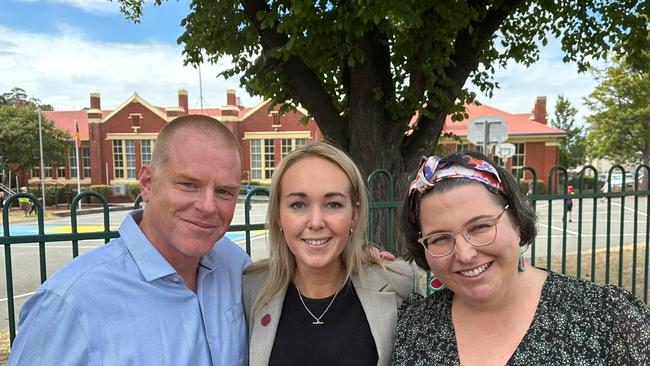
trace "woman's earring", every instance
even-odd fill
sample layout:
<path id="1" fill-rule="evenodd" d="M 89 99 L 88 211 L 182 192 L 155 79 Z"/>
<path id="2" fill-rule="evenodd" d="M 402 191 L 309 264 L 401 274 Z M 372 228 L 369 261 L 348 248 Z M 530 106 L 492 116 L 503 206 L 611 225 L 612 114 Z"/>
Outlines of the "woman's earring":
<path id="1" fill-rule="evenodd" d="M 520 248 L 520 253 L 518 261 L 518 271 L 521 272 L 525 272 L 526 270 L 526 264 L 524 256 L 524 250 L 521 250 Z"/>
<path id="2" fill-rule="evenodd" d="M 427 280 L 429 293 L 433 293 L 442 291 L 446 288 L 445 284 L 432 272 L 429 272 L 427 276 Z"/>
<path id="3" fill-rule="evenodd" d="M 283 232 L 283 227 L 281 226 L 280 225 L 279 229 L 282 234 Z"/>

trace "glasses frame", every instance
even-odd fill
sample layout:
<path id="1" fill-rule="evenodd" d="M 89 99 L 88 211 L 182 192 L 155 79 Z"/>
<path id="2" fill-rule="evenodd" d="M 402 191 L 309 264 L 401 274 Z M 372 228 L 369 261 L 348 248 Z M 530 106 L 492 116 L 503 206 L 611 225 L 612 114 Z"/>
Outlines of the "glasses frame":
<path id="1" fill-rule="evenodd" d="M 478 245 L 473 243 L 468 239 L 468 235 L 466 231 L 467 227 L 463 227 L 463 228 L 460 232 L 463 236 L 466 242 L 467 242 L 474 247 L 483 247 L 492 244 L 496 239 L 498 232 L 497 226 L 501 218 L 506 211 L 509 207 L 508 203 L 498 215 L 494 217 L 495 221 L 494 225 L 495 231 L 494 238 L 490 242 L 483 244 Z M 456 236 L 459 232 L 450 232 L 444 234 L 451 234 L 453 245 L 448 253 L 444 254 L 434 254 L 429 251 L 428 246 L 423 241 L 431 236 L 426 237 L 422 237 L 418 239 L 418 243 L 420 243 L 423 247 L 426 252 L 433 257 L 438 258 L 444 257 L 449 255 L 454 252 L 455 248 L 457 244 L 456 240 Z"/>

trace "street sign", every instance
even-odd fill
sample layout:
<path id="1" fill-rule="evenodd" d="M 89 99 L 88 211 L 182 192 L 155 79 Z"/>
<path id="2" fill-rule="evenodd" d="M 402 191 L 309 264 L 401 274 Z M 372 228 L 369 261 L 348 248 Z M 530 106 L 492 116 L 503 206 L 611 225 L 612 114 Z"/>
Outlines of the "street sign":
<path id="1" fill-rule="evenodd" d="M 485 146 L 500 143 L 506 141 L 508 137 L 508 125 L 506 121 L 498 117 L 490 116 L 481 116 L 470 121 L 467 131 L 468 140 L 476 145 L 481 145 Z"/>
<path id="2" fill-rule="evenodd" d="M 515 145 L 510 143 L 501 143 L 495 146 L 495 155 L 503 159 L 506 159 L 511 157 L 515 154 L 516 150 Z"/>

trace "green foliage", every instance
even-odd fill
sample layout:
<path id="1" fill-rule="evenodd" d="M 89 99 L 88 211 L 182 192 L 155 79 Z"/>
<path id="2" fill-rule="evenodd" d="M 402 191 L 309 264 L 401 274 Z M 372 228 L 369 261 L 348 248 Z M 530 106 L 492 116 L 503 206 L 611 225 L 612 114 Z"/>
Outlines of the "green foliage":
<path id="1" fill-rule="evenodd" d="M 39 99 L 33 98 L 28 98 L 27 93 L 21 88 L 15 87 L 10 90 L 12 91 L 0 94 L 0 106 L 28 106 L 34 109 L 40 108 L 43 111 L 49 111 L 53 110 L 52 106 L 48 104 L 42 104 Z"/>
<path id="2" fill-rule="evenodd" d="M 524 194 L 532 194 L 532 190 L 530 193 L 528 189 L 532 189 L 533 184 L 534 185 L 536 190 L 535 194 L 538 195 L 545 195 L 547 192 L 545 182 L 540 180 L 537 180 L 535 186 L 532 181 L 528 181 L 520 180 L 519 183 L 520 188 Z"/>
<path id="3" fill-rule="evenodd" d="M 135 200 L 135 199 L 140 193 L 140 188 L 139 183 L 129 183 L 128 186 L 128 192 L 130 197 Z"/>
<path id="4" fill-rule="evenodd" d="M 379 1 L 350 1 L 296 0 L 291 2 L 272 0 L 193 0 L 189 15 L 181 22 L 185 30 L 178 41 L 184 45 L 185 62 L 189 64 L 218 63 L 223 57 L 232 61 L 233 67 L 221 73 L 226 77 L 238 76 L 249 93 L 269 98 L 275 103 L 286 104 L 286 110 L 299 103 L 313 117 L 326 138 L 350 154 L 366 175 L 376 168 L 388 169 L 395 177 L 405 177 L 422 155 L 429 154 L 437 145 L 447 114 L 457 121 L 465 115 L 464 105 L 475 100 L 476 95 L 468 89 L 470 82 L 490 96 L 498 85 L 494 79 L 494 71 L 512 61 L 529 65 L 538 60 L 540 50 L 552 36 L 560 39 L 566 62 L 575 62 L 580 70 L 586 70 L 591 60 L 602 58 L 612 49 L 620 53 L 649 49 L 645 2 L 609 1 L 549 1 L 527 2 L 512 0 L 493 2 L 389 0 Z M 126 16 L 137 21 L 142 14 L 144 0 L 117 0 Z M 416 110 L 419 118 L 411 134 L 404 134 Z M 153 0 L 158 5 L 164 0 Z"/>
<path id="5" fill-rule="evenodd" d="M 599 188 L 598 180 L 594 177 L 586 176 L 582 178 L 583 189 L 582 192 L 590 192 L 596 190 L 596 192 Z M 579 180 L 577 175 L 570 177 L 569 180 L 569 184 L 572 185 L 576 192 L 576 193 L 580 191 L 580 185 Z"/>
<path id="6" fill-rule="evenodd" d="M 584 134 L 583 133 L 583 127 L 576 124 L 575 117 L 578 111 L 564 96 L 560 94 L 556 103 L 554 117 L 551 121 L 552 125 L 565 131 L 567 136 L 562 139 L 560 147 L 560 165 L 569 168 L 573 168 L 584 163 L 586 150 Z"/>
<path id="7" fill-rule="evenodd" d="M 595 113 L 587 117 L 587 121 L 592 125 L 587 137 L 589 145 L 589 155 L 595 158 L 606 158 L 618 163 L 650 163 L 650 69 L 643 71 L 636 70 L 624 59 L 618 59 L 612 66 L 597 74 L 599 84 L 596 88 L 586 99 L 586 103 Z"/>
<path id="8" fill-rule="evenodd" d="M 31 100 L 24 100 L 25 94 L 18 91 L 14 88 L 11 93 L 6 93 L 0 96 L 0 145 L 0 163 L 15 172 L 40 165 L 39 130 L 38 121 L 37 104 Z M 48 153 L 44 156 L 46 165 L 63 165 L 66 161 L 71 138 L 67 132 L 56 128 L 52 122 L 43 117 L 42 122 L 43 151 Z"/>
<path id="9" fill-rule="evenodd" d="M 101 194 L 105 197 L 108 198 L 108 197 L 111 193 L 111 186 L 109 185 L 89 185 L 88 190 L 97 192 Z"/>

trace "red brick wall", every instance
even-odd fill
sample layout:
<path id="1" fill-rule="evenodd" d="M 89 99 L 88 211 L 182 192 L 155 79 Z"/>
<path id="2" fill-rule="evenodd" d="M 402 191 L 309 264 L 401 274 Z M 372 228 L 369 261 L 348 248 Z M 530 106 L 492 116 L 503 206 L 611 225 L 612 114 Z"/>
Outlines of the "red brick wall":
<path id="1" fill-rule="evenodd" d="M 92 161 L 100 161 L 102 162 L 99 168 L 100 172 L 97 172 L 95 166 L 92 172 L 93 178 L 93 184 L 100 184 L 95 182 L 95 176 L 103 178 L 98 180 L 108 184 L 113 177 L 113 169 L 112 140 L 106 140 L 107 133 L 133 133 L 132 123 L 129 114 L 138 113 L 142 115 L 140 119 L 140 128 L 137 133 L 158 133 L 167 122 L 149 109 L 137 102 L 133 102 L 118 112 L 108 120 L 101 124 L 99 139 L 94 134 L 90 140 L 99 141 L 100 147 L 100 151 L 96 153 L 101 155 L 102 159 L 99 157 L 95 160 L 95 155 L 91 156 Z M 136 167 L 136 171 L 139 172 L 141 165 L 141 149 L 140 140 L 136 140 L 135 145 Z M 105 163 L 108 163 L 108 179 L 104 178 L 106 169 Z"/>
<path id="2" fill-rule="evenodd" d="M 239 123 L 238 134 L 237 136 L 241 144 L 244 159 L 243 176 L 244 180 L 246 177 L 246 172 L 250 170 L 251 163 L 250 158 L 250 142 L 244 138 L 246 132 L 270 132 L 276 130 L 272 125 L 273 119 L 268 110 L 268 105 L 264 105 L 260 109 L 243 121 Z M 280 118 L 280 127 L 277 128 L 278 132 L 297 131 L 310 131 L 311 139 L 307 139 L 307 143 L 322 140 L 322 134 L 313 120 L 310 120 L 306 126 L 300 124 L 300 120 L 304 115 L 297 112 L 288 112 Z M 275 159 L 276 165 L 280 161 L 281 155 L 281 140 L 275 138 Z M 278 110 L 280 106 L 276 106 L 274 110 Z"/>

